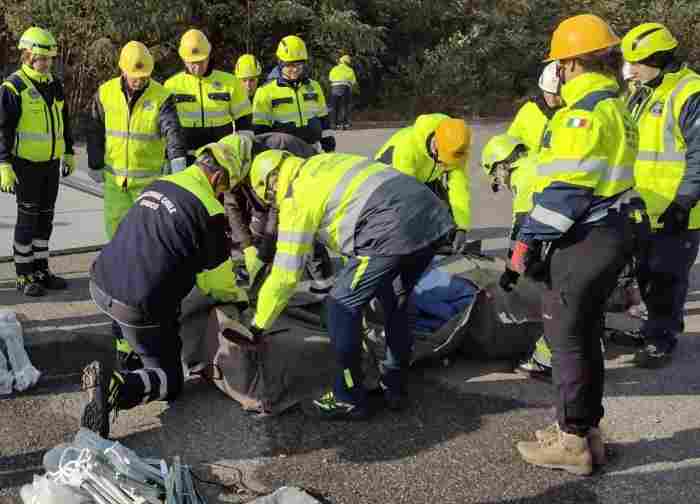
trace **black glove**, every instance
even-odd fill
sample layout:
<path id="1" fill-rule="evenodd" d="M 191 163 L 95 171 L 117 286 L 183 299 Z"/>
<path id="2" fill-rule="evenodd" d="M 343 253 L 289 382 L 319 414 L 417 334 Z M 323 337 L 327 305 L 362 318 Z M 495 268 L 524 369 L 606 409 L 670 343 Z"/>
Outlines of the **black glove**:
<path id="1" fill-rule="evenodd" d="M 463 254 L 466 249 L 468 244 L 466 230 L 458 229 L 454 234 L 452 241 L 452 254 Z"/>
<path id="2" fill-rule="evenodd" d="M 677 234 L 687 230 L 689 222 L 690 207 L 680 202 L 673 200 L 659 218 L 658 222 L 663 224 L 663 232 L 669 234 Z"/>
<path id="3" fill-rule="evenodd" d="M 329 137 L 322 137 L 320 141 L 321 146 L 324 152 L 334 152 L 336 148 L 336 142 L 335 137 L 331 136 L 327 136 Z"/>
<path id="4" fill-rule="evenodd" d="M 520 274 L 508 268 L 506 269 L 499 279 L 499 285 L 504 291 L 508 292 L 512 291 L 513 287 L 517 284 Z"/>
<path id="5" fill-rule="evenodd" d="M 253 336 L 253 343 L 258 343 L 262 341 L 264 330 L 256 326 L 251 321 L 251 323 L 248 328 L 252 334 Z"/>

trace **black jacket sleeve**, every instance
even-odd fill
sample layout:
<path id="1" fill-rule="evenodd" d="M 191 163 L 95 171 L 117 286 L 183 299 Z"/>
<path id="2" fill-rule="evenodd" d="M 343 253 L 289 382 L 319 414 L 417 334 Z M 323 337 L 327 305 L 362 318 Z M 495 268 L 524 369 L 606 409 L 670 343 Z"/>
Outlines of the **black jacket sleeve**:
<path id="1" fill-rule="evenodd" d="M 171 161 L 178 158 L 186 157 L 187 151 L 187 147 L 184 132 L 180 124 L 176 109 L 174 98 L 170 96 L 165 101 L 161 109 L 159 117 L 159 124 L 161 135 L 166 137 L 166 150 L 167 158 Z"/>
<path id="2" fill-rule="evenodd" d="M 89 126 L 87 130 L 87 142 L 88 164 L 89 168 L 93 170 L 104 169 L 105 146 L 106 136 L 105 131 L 104 110 L 100 101 L 98 92 L 96 93 L 92 102 L 90 111 Z"/>
<path id="3" fill-rule="evenodd" d="M 209 270 L 215 268 L 228 259 L 230 251 L 229 242 L 226 233 L 226 218 L 223 213 L 209 217 L 204 233 L 203 246 L 200 252 L 202 255 L 202 264 L 205 270 Z"/>
<path id="4" fill-rule="evenodd" d="M 59 83 L 60 93 L 63 97 L 64 103 L 62 111 L 63 134 L 65 145 L 65 154 L 74 154 L 73 145 L 73 141 L 72 130 L 70 121 L 71 115 L 69 112 L 68 105 L 65 100 L 65 92 L 62 83 Z"/>
<path id="5" fill-rule="evenodd" d="M 269 133 L 273 131 L 272 127 L 267 125 L 253 124 L 252 128 L 255 135 L 257 136 L 257 135 Z"/>
<path id="6" fill-rule="evenodd" d="M 686 157 L 686 167 L 684 175 L 678 189 L 676 199 L 676 201 L 688 209 L 695 205 L 700 199 L 700 92 L 692 95 L 688 98 L 681 111 L 679 119 L 679 126 L 687 146 Z"/>
<path id="7" fill-rule="evenodd" d="M 21 113 L 21 102 L 20 97 L 16 94 L 7 86 L 0 86 L 0 163 L 10 162 L 12 157 L 12 150 L 14 147 L 16 129 Z"/>

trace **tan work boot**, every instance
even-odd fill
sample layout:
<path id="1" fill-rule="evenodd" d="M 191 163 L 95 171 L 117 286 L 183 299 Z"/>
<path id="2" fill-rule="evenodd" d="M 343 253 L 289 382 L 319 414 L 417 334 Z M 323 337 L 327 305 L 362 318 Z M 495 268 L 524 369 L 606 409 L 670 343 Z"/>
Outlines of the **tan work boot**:
<path id="1" fill-rule="evenodd" d="M 565 432 L 561 432 L 554 438 L 550 438 L 545 441 L 519 442 L 516 447 L 524 460 L 534 465 L 554 469 L 561 469 L 576 475 L 590 475 L 593 470 L 592 455 L 588 445 L 588 441 L 586 437 L 569 434 Z"/>
<path id="2" fill-rule="evenodd" d="M 591 427 L 587 436 L 589 448 L 592 454 L 593 464 L 599 466 L 605 465 L 607 462 L 607 456 L 602 434 L 600 428 L 595 428 Z M 535 431 L 536 440 L 545 442 L 551 439 L 555 439 L 560 431 L 558 423 L 554 422 L 545 428 Z"/>

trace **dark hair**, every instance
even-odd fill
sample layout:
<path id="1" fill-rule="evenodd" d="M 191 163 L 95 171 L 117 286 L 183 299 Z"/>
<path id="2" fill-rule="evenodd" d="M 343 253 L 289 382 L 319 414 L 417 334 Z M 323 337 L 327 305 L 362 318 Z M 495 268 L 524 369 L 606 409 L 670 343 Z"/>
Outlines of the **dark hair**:
<path id="1" fill-rule="evenodd" d="M 620 74 L 623 62 L 621 51 L 617 48 L 610 48 L 579 56 L 575 58 L 586 71 L 608 74 L 617 78 Z"/>

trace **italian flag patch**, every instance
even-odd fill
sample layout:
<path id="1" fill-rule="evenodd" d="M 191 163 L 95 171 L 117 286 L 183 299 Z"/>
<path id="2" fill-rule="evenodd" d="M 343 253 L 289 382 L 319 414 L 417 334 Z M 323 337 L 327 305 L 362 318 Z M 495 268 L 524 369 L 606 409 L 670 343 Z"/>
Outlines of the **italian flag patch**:
<path id="1" fill-rule="evenodd" d="M 589 121 L 585 119 L 579 118 L 571 118 L 566 122 L 566 127 L 573 128 L 584 128 L 588 127 L 589 123 Z"/>

